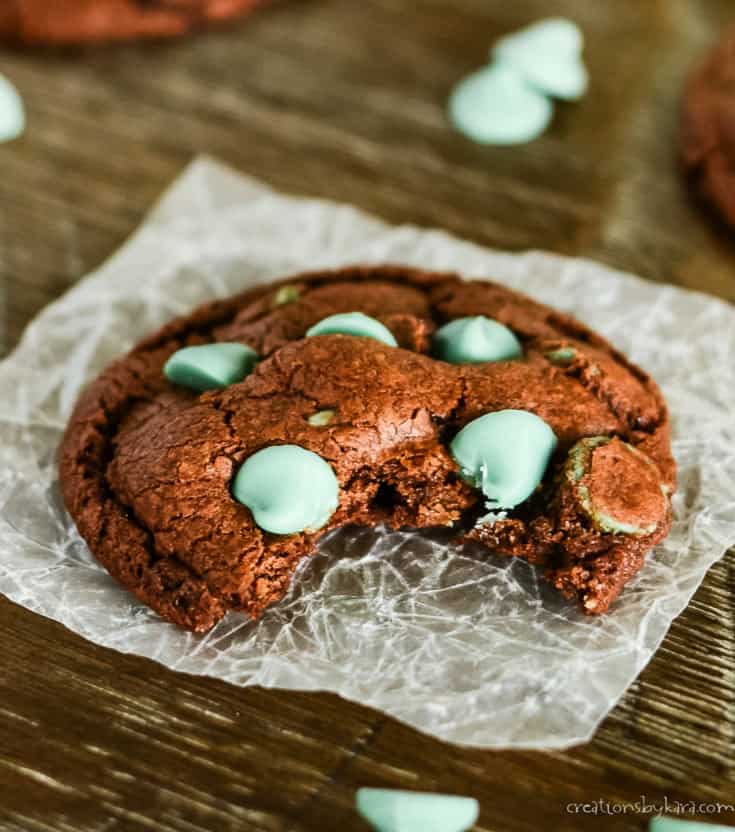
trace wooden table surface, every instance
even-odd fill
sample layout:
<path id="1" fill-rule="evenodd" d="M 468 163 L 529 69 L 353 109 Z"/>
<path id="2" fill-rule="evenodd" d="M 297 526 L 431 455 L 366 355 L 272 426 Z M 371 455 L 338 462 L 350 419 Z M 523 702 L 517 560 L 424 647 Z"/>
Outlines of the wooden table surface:
<path id="1" fill-rule="evenodd" d="M 482 243 L 513 249 L 536 247 L 589 256 L 645 276 L 735 299 L 735 238 L 712 222 L 690 198 L 677 173 L 675 149 L 678 98 L 684 74 L 735 10 L 728 0 L 284 0 L 235 28 L 175 43 L 121 46 L 64 53 L 0 51 L 0 69 L 17 84 L 27 103 L 29 126 L 24 139 L 0 148 L 0 271 L 7 312 L 3 349 L 11 349 L 31 316 L 117 248 L 168 182 L 199 152 L 208 152 L 287 191 L 350 201 L 389 220 L 440 226 Z M 362 785 L 443 791 L 477 796 L 482 806 L 478 830 L 644 830 L 650 817 L 642 812 L 597 816 L 566 812 L 568 802 L 685 800 L 735 802 L 735 558 L 731 552 L 709 575 L 651 663 L 589 744 L 563 753 L 482 752 L 444 745 L 369 709 L 329 695 L 246 689 L 171 672 L 150 661 L 95 647 L 56 624 L 0 599 L 0 830 L 281 830 L 323 832 L 367 829 L 353 811 L 354 791 Z M 551 13 L 572 16 L 586 29 L 592 86 L 584 103 L 560 106 L 553 127 L 540 141 L 515 149 L 487 149 L 470 143 L 449 129 L 443 112 L 447 94 L 458 77 L 484 62 L 489 44 L 498 35 Z M 708 819 L 735 825 L 735 812 Z"/>

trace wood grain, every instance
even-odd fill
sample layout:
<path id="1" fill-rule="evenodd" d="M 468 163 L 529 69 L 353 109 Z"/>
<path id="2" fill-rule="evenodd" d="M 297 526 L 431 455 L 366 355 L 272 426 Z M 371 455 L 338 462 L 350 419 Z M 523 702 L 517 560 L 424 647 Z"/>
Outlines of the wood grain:
<path id="1" fill-rule="evenodd" d="M 57 52 L 2 52 L 0 67 L 23 91 L 30 125 L 24 140 L 0 148 L 0 279 L 6 302 L 5 350 L 13 346 L 30 317 L 111 253 L 134 228 L 159 192 L 197 152 L 208 152 L 287 191 L 346 200 L 393 221 L 440 226 L 482 243 L 512 249 L 531 247 L 587 255 L 654 280 L 669 281 L 735 300 L 735 241 L 692 201 L 678 175 L 675 148 L 678 97 L 683 76 L 734 10 L 730 0 L 515 0 L 283 0 L 241 26 L 175 43 Z M 320 832 L 367 829 L 353 812 L 354 790 L 364 784 L 473 794 L 482 804 L 479 830 L 642 830 L 650 818 L 640 813 L 599 817 L 565 812 L 569 801 L 702 800 L 735 803 L 735 563 L 732 553 L 715 567 L 650 664 L 588 745 L 563 753 L 499 753 L 460 749 L 434 741 L 376 712 L 327 695 L 241 689 L 209 679 L 172 673 L 149 661 L 95 647 L 51 622 L 0 599 L 0 830 L 278 830 Z M 553 127 L 540 141 L 518 149 L 480 148 L 452 132 L 443 111 L 450 87 L 462 74 L 484 62 L 489 44 L 498 35 L 552 12 L 572 16 L 587 32 L 592 91 L 582 104 L 560 106 Z M 708 819 L 734 824 L 735 812 Z"/>

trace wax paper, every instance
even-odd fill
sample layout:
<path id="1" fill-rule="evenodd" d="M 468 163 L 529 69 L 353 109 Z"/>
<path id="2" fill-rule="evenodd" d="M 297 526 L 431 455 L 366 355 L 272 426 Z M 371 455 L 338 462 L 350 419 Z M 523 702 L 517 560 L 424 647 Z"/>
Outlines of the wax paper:
<path id="1" fill-rule="evenodd" d="M 236 685 L 259 685 L 298 690 L 328 690 L 383 711 L 427 733 L 455 743 L 484 747 L 558 748 L 586 740 L 652 656 L 674 618 L 684 608 L 708 569 L 735 540 L 735 310 L 705 295 L 643 281 L 593 262 L 538 252 L 510 254 L 479 247 L 439 231 L 387 225 L 349 206 L 279 194 L 210 160 L 199 159 L 186 169 L 127 245 L 31 322 L 18 348 L 0 366 L 0 591 L 16 602 L 56 620 L 92 642 L 154 659 L 176 670 L 219 677 Z M 672 532 L 605 617 L 585 617 L 541 580 L 538 572 L 524 562 L 452 547 L 435 534 L 368 529 L 331 533 L 298 571 L 289 595 L 256 622 L 233 613 L 202 637 L 167 624 L 123 590 L 95 563 L 60 501 L 55 456 L 62 431 L 81 387 L 110 361 L 160 324 L 204 301 L 305 269 L 350 263 L 402 263 L 499 281 L 573 314 L 601 332 L 659 380 L 671 408 L 680 480 Z"/>

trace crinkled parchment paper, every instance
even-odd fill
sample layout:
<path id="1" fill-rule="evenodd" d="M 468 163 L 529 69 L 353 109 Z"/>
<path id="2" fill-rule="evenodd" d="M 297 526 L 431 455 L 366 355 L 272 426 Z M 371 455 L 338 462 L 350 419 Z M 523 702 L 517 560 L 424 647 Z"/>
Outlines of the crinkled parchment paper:
<path id="1" fill-rule="evenodd" d="M 100 644 L 150 657 L 174 669 L 220 677 L 233 683 L 304 690 L 327 689 L 379 709 L 440 738 L 473 746 L 542 748 L 561 747 L 587 739 L 646 663 L 713 563 L 735 540 L 735 309 L 706 296 L 646 282 L 587 261 L 537 253 L 513 255 L 491 251 L 435 231 L 390 227 L 347 206 L 284 196 L 207 160 L 198 160 L 183 174 L 134 237 L 109 261 L 46 310 L 30 325 L 18 349 L 0 367 L 0 593 Z M 572 313 L 608 337 L 659 380 L 672 410 L 680 484 L 672 533 L 605 618 L 585 618 L 543 583 L 525 562 L 457 551 L 428 536 L 372 530 L 332 534 L 301 568 L 290 594 L 255 624 L 233 613 L 205 636 L 193 636 L 163 622 L 116 585 L 94 561 L 61 507 L 54 454 L 80 386 L 147 332 L 203 301 L 306 268 L 385 260 L 459 272 L 468 277 L 490 277 Z"/>

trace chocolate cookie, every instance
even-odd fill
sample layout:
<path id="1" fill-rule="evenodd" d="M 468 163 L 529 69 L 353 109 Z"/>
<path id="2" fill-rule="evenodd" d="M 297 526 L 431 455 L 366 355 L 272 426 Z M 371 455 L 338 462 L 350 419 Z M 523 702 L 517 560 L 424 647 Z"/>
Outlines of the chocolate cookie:
<path id="1" fill-rule="evenodd" d="M 206 631 L 230 609 L 256 617 L 285 594 L 295 568 L 326 531 L 346 524 L 385 525 L 395 528 L 450 527 L 456 542 L 475 541 L 505 555 L 522 557 L 542 567 L 548 579 L 587 613 L 603 613 L 643 563 L 646 553 L 667 534 L 671 521 L 669 496 L 676 484 L 666 407 L 653 380 L 583 325 L 518 293 L 488 282 L 465 282 L 455 276 L 391 267 L 367 267 L 309 274 L 209 304 L 163 328 L 110 367 L 82 394 L 71 418 L 60 452 L 61 484 L 66 505 L 93 553 L 115 578 L 165 618 L 191 630 Z"/>
<path id="2" fill-rule="evenodd" d="M 682 111 L 681 152 L 684 165 L 694 185 L 703 198 L 715 208 L 726 222 L 735 226 L 735 27 L 727 30 L 721 42 L 709 53 L 704 61 L 688 79 L 685 89 Z"/>
<path id="3" fill-rule="evenodd" d="M 226 20 L 243 14 L 259 4 L 262 0 L 2 0 L 0 11 L 0 40 L 29 44 L 69 44 L 150 37 L 160 38 L 181 35 L 202 26 Z"/>

